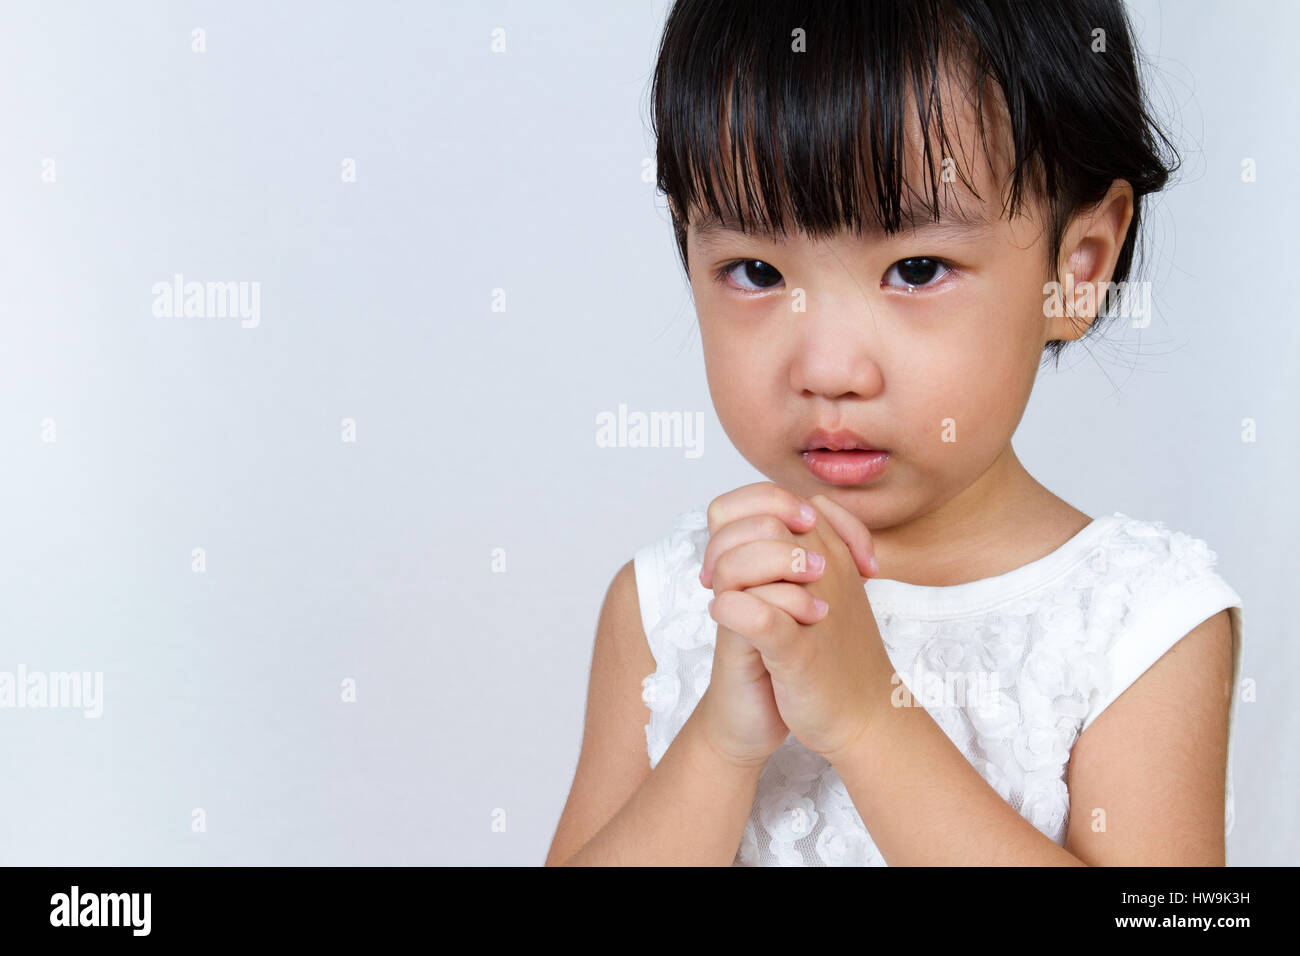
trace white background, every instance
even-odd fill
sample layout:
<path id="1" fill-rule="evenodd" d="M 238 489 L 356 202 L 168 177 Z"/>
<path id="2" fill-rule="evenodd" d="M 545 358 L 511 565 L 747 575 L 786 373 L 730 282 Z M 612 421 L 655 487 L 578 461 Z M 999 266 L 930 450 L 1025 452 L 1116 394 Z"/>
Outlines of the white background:
<path id="1" fill-rule="evenodd" d="M 7 3 L 0 10 L 0 216 L 5 244 L 0 263 L 0 670 L 103 671 L 104 716 L 91 720 L 72 710 L 0 709 L 0 862 L 16 864 L 541 864 L 577 762 L 596 614 L 614 571 L 681 512 L 762 477 L 730 447 L 711 410 L 688 286 L 678 264 L 663 198 L 641 176 L 651 155 L 648 86 L 666 2 L 593 0 L 564 3 Z M 1026 467 L 1057 494 L 1092 516 L 1119 511 L 1206 539 L 1245 605 L 1244 670 L 1259 700 L 1239 706 L 1231 864 L 1297 863 L 1296 630 L 1283 598 L 1295 592 L 1297 174 L 1296 4 L 1144 2 L 1131 5 L 1141 47 L 1158 72 L 1150 93 L 1187 159 L 1178 184 L 1146 209 L 1156 316 L 1145 331 L 1113 323 L 1104 337 L 1043 372 L 1014 444 Z M 261 282 L 261 325 L 242 329 L 237 318 L 156 318 L 150 289 L 180 271 L 188 280 Z M 597 448 L 595 417 L 623 403 L 633 410 L 704 413 L 703 456 L 676 448 Z M 357 703 L 341 703 L 341 681 L 356 680 Z M 1241 442 L 1242 419 L 1257 421 L 1258 441 Z M 1257 161 L 1257 182 L 1240 181 L 1244 157 Z M 191 52 L 193 28 L 206 30 L 206 53 Z M 495 27 L 506 29 L 506 53 L 490 51 Z M 205 549 L 206 573 L 191 571 L 193 548 Z M 341 441 L 343 419 L 356 420 L 356 442 Z M 342 182 L 344 159 L 356 160 L 357 182 Z M 55 159 L 56 182 L 41 181 L 44 159 Z M 506 289 L 506 312 L 491 310 L 496 288 Z"/>

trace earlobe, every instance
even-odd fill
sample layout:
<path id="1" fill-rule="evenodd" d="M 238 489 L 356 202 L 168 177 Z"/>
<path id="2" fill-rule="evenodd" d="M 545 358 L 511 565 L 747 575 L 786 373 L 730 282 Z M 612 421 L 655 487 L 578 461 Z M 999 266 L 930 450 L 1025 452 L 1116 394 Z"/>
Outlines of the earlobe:
<path id="1" fill-rule="evenodd" d="M 1048 284 L 1044 291 L 1046 295 L 1044 312 L 1048 320 L 1044 341 L 1076 341 L 1085 334 L 1095 318 L 1095 296 L 1091 295 L 1093 277 L 1097 272 L 1097 265 L 1101 252 L 1094 241 L 1085 238 L 1074 241 L 1074 247 L 1069 250 L 1064 266 L 1058 269 L 1059 281 Z"/>
<path id="2" fill-rule="evenodd" d="M 1049 320 L 1049 325 L 1045 337 L 1045 342 L 1056 341 L 1076 341 L 1083 337 L 1092 323 L 1094 316 L 1084 314 L 1079 308 L 1072 303 L 1067 303 L 1065 314 L 1052 316 Z"/>

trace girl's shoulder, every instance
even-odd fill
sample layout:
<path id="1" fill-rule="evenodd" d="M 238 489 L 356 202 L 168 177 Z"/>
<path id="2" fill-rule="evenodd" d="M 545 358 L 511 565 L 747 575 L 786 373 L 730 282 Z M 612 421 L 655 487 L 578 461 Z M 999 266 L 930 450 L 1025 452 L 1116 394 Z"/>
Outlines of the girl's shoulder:
<path id="1" fill-rule="evenodd" d="M 1218 554 L 1205 539 L 1169 527 L 1163 521 L 1134 518 L 1116 511 L 1113 530 L 1095 551 L 1084 573 L 1097 577 L 1089 599 L 1091 625 L 1102 633 L 1104 649 L 1129 670 L 1146 667 L 1199 624 L 1219 611 L 1228 610 L 1236 646 L 1240 644 L 1242 598 L 1220 573 Z"/>
<path id="2" fill-rule="evenodd" d="M 1141 585 L 1176 587 L 1196 578 L 1217 574 L 1218 555 L 1204 539 L 1168 527 L 1163 521 L 1135 518 L 1116 511 L 1111 517 L 1111 533 L 1107 535 L 1098 550 L 1106 560 L 1102 562 L 1130 586 Z"/>
<path id="3" fill-rule="evenodd" d="M 1233 777 L 1234 728 L 1240 694 L 1243 639 L 1243 597 L 1218 573 L 1218 555 L 1205 539 L 1168 527 L 1163 521 L 1138 519 L 1116 512 L 1113 532 L 1093 554 L 1091 573 L 1098 576 L 1088 595 L 1088 639 L 1084 645 L 1090 659 L 1096 663 L 1095 679 L 1088 687 L 1088 706 L 1078 731 L 1081 735 L 1101 713 L 1176 644 L 1202 623 L 1226 610 L 1230 632 L 1232 669 L 1228 723 L 1229 738 L 1225 783 L 1225 836 L 1233 829 L 1235 815 Z"/>
<path id="4" fill-rule="evenodd" d="M 1218 571 L 1219 556 L 1204 539 L 1169 527 L 1163 521 L 1138 519 L 1116 511 L 1112 530 L 1088 558 L 1074 584 L 1088 588 L 1087 613 L 1088 649 L 1102 657 L 1102 676 L 1081 729 L 1086 729 L 1100 712 L 1173 646 L 1197 626 L 1221 611 L 1227 611 L 1231 630 L 1234 679 L 1240 668 L 1243 599 Z"/>

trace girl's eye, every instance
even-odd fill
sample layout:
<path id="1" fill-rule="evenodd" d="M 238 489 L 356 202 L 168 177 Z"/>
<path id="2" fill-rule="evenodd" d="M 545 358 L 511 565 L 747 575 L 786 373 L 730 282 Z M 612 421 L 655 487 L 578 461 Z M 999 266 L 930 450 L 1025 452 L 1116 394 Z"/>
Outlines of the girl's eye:
<path id="1" fill-rule="evenodd" d="M 945 275 L 952 270 L 941 260 L 928 257 L 912 257 L 895 263 L 886 274 L 886 279 L 892 273 L 897 271 L 904 284 L 909 288 L 922 287 L 934 284 L 935 273 L 937 269 L 942 269 Z"/>
<path id="2" fill-rule="evenodd" d="M 717 273 L 717 280 L 725 284 L 728 277 L 753 282 L 754 286 L 738 285 L 742 291 L 751 292 L 763 291 L 773 288 L 782 278 L 780 272 L 762 260 L 740 260 L 725 264 Z"/>
<path id="3" fill-rule="evenodd" d="M 750 259 L 733 261 L 722 266 L 716 274 L 717 280 L 725 285 L 729 277 L 739 290 L 752 293 L 765 291 L 776 287 L 783 280 L 780 272 L 764 261 Z M 942 260 L 930 257 L 912 257 L 895 263 L 886 274 L 887 279 L 890 274 L 897 272 L 905 288 L 912 289 L 932 286 L 952 269 Z M 886 285 L 896 285 L 887 281 Z"/>

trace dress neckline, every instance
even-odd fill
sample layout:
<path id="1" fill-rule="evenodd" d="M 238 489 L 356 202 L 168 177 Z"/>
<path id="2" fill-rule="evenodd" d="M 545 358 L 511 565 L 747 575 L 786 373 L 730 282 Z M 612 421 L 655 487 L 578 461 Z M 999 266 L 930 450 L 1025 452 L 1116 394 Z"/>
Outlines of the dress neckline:
<path id="1" fill-rule="evenodd" d="M 1043 557 L 999 575 L 948 586 L 923 586 L 887 578 L 869 578 L 863 583 L 873 608 L 899 611 L 907 615 L 930 618 L 959 616 L 981 612 L 1029 593 L 1065 574 L 1090 554 L 1092 550 L 1128 519 L 1121 511 L 1107 516 L 1097 517 L 1056 549 Z"/>

